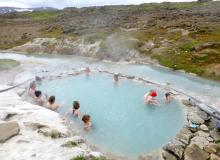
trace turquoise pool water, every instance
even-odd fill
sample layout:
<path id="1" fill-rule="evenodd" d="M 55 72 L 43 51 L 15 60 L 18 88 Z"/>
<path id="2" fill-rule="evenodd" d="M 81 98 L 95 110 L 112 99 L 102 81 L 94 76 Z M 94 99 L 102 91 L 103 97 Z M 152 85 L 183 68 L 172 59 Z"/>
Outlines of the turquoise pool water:
<path id="1" fill-rule="evenodd" d="M 92 130 L 88 132 L 84 132 L 82 128 L 82 124 L 80 119 L 75 118 L 70 114 L 66 116 L 76 122 L 79 128 L 90 142 L 101 148 L 105 151 L 121 156 L 136 157 L 141 154 L 157 149 L 170 140 L 178 131 L 182 126 L 183 116 L 181 108 L 178 102 L 174 101 L 168 105 L 164 101 L 164 92 L 161 92 L 158 88 L 150 86 L 143 86 L 143 85 L 130 80 L 121 80 L 117 86 L 114 84 L 111 76 L 104 74 L 93 73 L 88 77 L 84 75 L 50 81 L 45 81 L 41 87 L 41 90 L 50 95 L 55 95 L 58 103 L 66 106 L 57 111 L 63 114 L 70 110 L 72 105 L 72 100 L 78 100 L 81 105 L 80 111 L 83 115 L 85 113 L 91 115 L 93 124 Z M 159 102 L 158 106 L 146 106 L 143 102 L 143 94 L 152 89 L 157 89 L 159 93 L 158 98 Z"/>

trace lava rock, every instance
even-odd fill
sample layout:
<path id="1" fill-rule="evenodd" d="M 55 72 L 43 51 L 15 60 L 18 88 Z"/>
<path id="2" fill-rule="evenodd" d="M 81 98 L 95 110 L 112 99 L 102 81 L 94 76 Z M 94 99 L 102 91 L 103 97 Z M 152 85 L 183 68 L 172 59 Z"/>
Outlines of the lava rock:
<path id="1" fill-rule="evenodd" d="M 204 131 L 208 131 L 209 130 L 207 126 L 203 124 L 201 126 L 200 124 L 200 129 Z"/>

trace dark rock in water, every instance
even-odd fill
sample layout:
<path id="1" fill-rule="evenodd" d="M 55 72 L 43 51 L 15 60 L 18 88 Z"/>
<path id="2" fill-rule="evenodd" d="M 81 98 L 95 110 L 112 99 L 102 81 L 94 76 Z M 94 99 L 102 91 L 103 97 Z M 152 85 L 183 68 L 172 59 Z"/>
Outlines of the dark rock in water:
<path id="1" fill-rule="evenodd" d="M 185 146 L 186 145 L 176 139 L 172 139 L 174 140 L 171 140 L 168 144 L 163 147 L 163 149 L 173 154 L 177 157 L 179 158 L 177 159 L 181 159 L 183 156 Z"/>
<path id="2" fill-rule="evenodd" d="M 17 122 L 9 122 L 5 123 L 0 123 L 0 143 L 3 143 L 12 137 L 18 135 L 18 134 L 20 130 L 19 126 Z"/>
<path id="3" fill-rule="evenodd" d="M 193 145 L 189 145 L 186 149 L 184 155 L 184 160 L 205 160 L 209 159 L 209 154 L 204 151 L 195 144 L 191 144 Z"/>

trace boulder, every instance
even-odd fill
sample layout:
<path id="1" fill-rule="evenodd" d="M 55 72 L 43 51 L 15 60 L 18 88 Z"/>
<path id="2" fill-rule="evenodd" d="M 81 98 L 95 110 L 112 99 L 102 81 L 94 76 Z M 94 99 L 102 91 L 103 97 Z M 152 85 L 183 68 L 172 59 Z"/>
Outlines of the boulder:
<path id="1" fill-rule="evenodd" d="M 211 131 L 210 132 L 211 137 L 215 140 L 213 141 L 219 141 L 220 139 L 220 134 L 216 129 L 214 129 Z"/>
<path id="2" fill-rule="evenodd" d="M 218 120 L 212 117 L 210 120 L 210 123 L 209 121 L 208 125 L 210 128 L 215 128 L 218 121 Z"/>
<path id="3" fill-rule="evenodd" d="M 192 122 L 193 123 L 199 124 L 203 124 L 204 122 L 204 121 L 200 116 L 195 113 L 189 113 L 188 116 L 188 120 Z"/>
<path id="4" fill-rule="evenodd" d="M 177 160 L 177 158 L 172 154 L 166 151 L 164 151 L 163 150 L 162 155 L 164 159 L 165 160 Z"/>
<path id="5" fill-rule="evenodd" d="M 210 160 L 220 160 L 220 157 L 215 154 L 211 154 L 210 156 Z"/>
<path id="6" fill-rule="evenodd" d="M 3 143 L 12 137 L 18 135 L 20 130 L 19 126 L 17 122 L 8 122 L 6 123 L 0 123 L 0 143 Z"/>
<path id="7" fill-rule="evenodd" d="M 205 112 L 201 110 L 198 108 L 197 110 L 197 114 L 205 121 L 211 120 L 210 119 L 211 117 Z"/>
<path id="8" fill-rule="evenodd" d="M 184 127 L 185 128 L 182 128 L 178 134 L 176 136 L 177 139 L 187 145 L 189 144 L 190 140 L 193 136 L 193 134 L 188 128 Z"/>
<path id="9" fill-rule="evenodd" d="M 184 160 L 205 160 L 209 159 L 209 154 L 202 150 L 198 145 L 194 144 L 190 145 L 186 148 L 184 155 Z"/>
<path id="10" fill-rule="evenodd" d="M 191 144 L 195 144 L 201 148 L 203 149 L 205 146 L 209 144 L 209 141 L 204 137 L 196 136 L 191 139 Z"/>
<path id="11" fill-rule="evenodd" d="M 207 138 L 211 135 L 210 134 L 203 131 L 199 131 L 194 134 L 197 136 Z"/>
<path id="12" fill-rule="evenodd" d="M 211 154 L 212 153 L 216 153 L 218 148 L 218 145 L 214 143 L 210 143 L 204 147 L 204 150 L 209 153 Z"/>
<path id="13" fill-rule="evenodd" d="M 200 129 L 204 131 L 208 131 L 209 130 L 207 126 L 203 124 L 201 126 L 200 124 Z"/>
<path id="14" fill-rule="evenodd" d="M 173 154 L 177 157 L 179 158 L 177 159 L 181 159 L 183 156 L 185 144 L 184 144 L 176 139 L 172 139 L 168 144 L 163 147 L 163 149 Z"/>
<path id="15" fill-rule="evenodd" d="M 182 103 L 186 106 L 191 107 L 196 105 L 191 101 L 187 100 L 182 100 Z"/>

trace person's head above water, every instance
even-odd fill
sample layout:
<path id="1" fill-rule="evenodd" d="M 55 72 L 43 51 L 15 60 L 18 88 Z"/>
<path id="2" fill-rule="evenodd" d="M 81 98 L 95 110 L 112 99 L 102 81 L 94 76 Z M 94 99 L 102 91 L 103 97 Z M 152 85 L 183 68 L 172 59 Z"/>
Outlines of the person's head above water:
<path id="1" fill-rule="evenodd" d="M 150 90 L 150 94 L 149 92 L 150 96 L 155 97 L 157 96 L 157 94 L 156 90 Z"/>
<path id="2" fill-rule="evenodd" d="M 54 104 L 55 102 L 55 96 L 50 96 L 48 100 L 48 101 L 50 104 Z"/>
<path id="3" fill-rule="evenodd" d="M 77 110 L 78 109 L 80 108 L 80 103 L 77 101 L 73 101 L 73 109 Z"/>
<path id="4" fill-rule="evenodd" d="M 89 122 L 91 118 L 90 115 L 83 115 L 82 120 L 84 123 L 88 123 Z"/>
<path id="5" fill-rule="evenodd" d="M 38 90 L 39 91 L 35 91 L 35 95 L 37 98 L 41 97 L 42 93 L 42 92 Z"/>
<path id="6" fill-rule="evenodd" d="M 36 89 L 36 85 L 35 82 L 31 82 L 29 87 L 31 87 L 29 88 L 35 90 Z"/>

